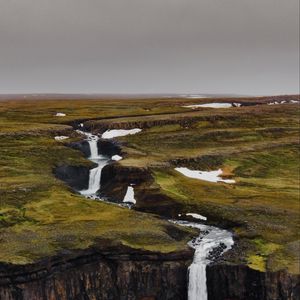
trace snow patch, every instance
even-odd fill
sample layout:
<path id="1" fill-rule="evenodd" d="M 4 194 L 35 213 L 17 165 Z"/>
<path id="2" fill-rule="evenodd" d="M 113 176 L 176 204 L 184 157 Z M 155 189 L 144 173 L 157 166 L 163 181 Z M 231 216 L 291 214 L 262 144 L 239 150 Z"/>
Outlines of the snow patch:
<path id="1" fill-rule="evenodd" d="M 229 179 L 223 179 L 219 176 L 223 173 L 222 169 L 219 169 L 215 171 L 204 171 L 192 170 L 185 167 L 179 167 L 174 169 L 187 177 L 191 178 L 198 179 L 211 182 L 218 182 L 231 183 L 235 183 L 235 180 Z"/>
<path id="2" fill-rule="evenodd" d="M 283 100 L 281 101 L 275 101 L 267 103 L 268 105 L 272 105 L 287 104 L 293 104 L 298 103 L 300 102 L 296 100 L 292 100 L 286 101 L 287 100 Z"/>
<path id="3" fill-rule="evenodd" d="M 207 219 L 208 218 L 199 214 L 193 213 L 186 213 L 186 216 L 190 216 L 196 219 L 202 220 L 206 221 Z"/>
<path id="4" fill-rule="evenodd" d="M 233 107 L 241 107 L 241 103 L 233 103 Z"/>
<path id="5" fill-rule="evenodd" d="M 58 141 L 67 139 L 70 137 L 66 136 L 55 136 L 54 139 Z"/>
<path id="6" fill-rule="evenodd" d="M 201 107 L 208 108 L 229 108 L 233 106 L 231 103 L 206 103 L 204 104 L 198 104 L 183 106 L 185 108 L 190 108 L 195 109 L 200 107 L 201 109 Z"/>
<path id="7" fill-rule="evenodd" d="M 59 112 L 54 115 L 58 117 L 63 117 L 67 115 L 64 113 Z"/>
<path id="8" fill-rule="evenodd" d="M 142 131 L 142 129 L 136 128 L 135 129 L 131 129 L 127 130 L 123 129 L 118 129 L 108 130 L 103 133 L 102 136 L 103 139 L 111 139 L 116 137 L 120 137 L 123 136 L 136 134 Z"/>
<path id="9" fill-rule="evenodd" d="M 117 161 L 122 160 L 122 157 L 118 155 L 113 155 L 111 158 L 112 160 Z"/>
<path id="10" fill-rule="evenodd" d="M 124 197 L 123 202 L 136 204 L 136 201 L 134 197 L 134 188 L 132 186 L 128 186 L 127 191 Z"/>

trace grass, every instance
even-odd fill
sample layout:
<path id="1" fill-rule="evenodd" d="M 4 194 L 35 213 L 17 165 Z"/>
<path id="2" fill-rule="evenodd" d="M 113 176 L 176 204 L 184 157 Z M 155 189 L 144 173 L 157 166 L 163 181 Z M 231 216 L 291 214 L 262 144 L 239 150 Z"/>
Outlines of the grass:
<path id="1" fill-rule="evenodd" d="M 69 135 L 72 140 L 77 138 L 68 125 L 75 120 L 98 119 L 86 122 L 96 131 L 106 127 L 115 128 L 143 127 L 142 133 L 118 139 L 123 143 L 124 159 L 120 163 L 124 165 L 146 167 L 151 171 L 161 192 L 184 206 L 182 213 L 192 212 L 207 216 L 209 223 L 225 225 L 233 231 L 242 250 L 238 257 L 226 256 L 227 261 L 247 264 L 254 269 L 265 270 L 276 270 L 286 268 L 293 273 L 299 273 L 298 241 L 299 223 L 299 111 L 297 105 L 264 105 L 226 109 L 206 109 L 192 110 L 181 108 L 182 104 L 194 104 L 195 100 L 172 99 L 122 100 L 72 100 L 61 100 L 0 102 L 0 217 L 0 261 L 22 264 L 32 262 L 67 249 L 83 249 L 96 245 L 99 239 L 105 239 L 108 244 L 123 244 L 133 248 L 164 252 L 180 251 L 186 248 L 186 243 L 192 232 L 185 228 L 179 228 L 184 233 L 179 240 L 172 237 L 167 229 L 169 223 L 153 215 L 125 209 L 102 202 L 89 201 L 76 194 L 53 176 L 53 168 L 59 164 L 90 165 L 79 152 L 66 147 L 63 142 L 54 141 L 54 135 Z M 236 179 L 236 184 L 213 183 L 187 178 L 174 170 L 175 164 L 201 170 L 212 170 L 221 167 L 227 177 Z M 265 103 L 267 98 L 245 99 L 240 102 L 258 101 Z M 53 116 L 57 112 L 64 112 L 68 116 L 60 118 Z"/>
<path id="2" fill-rule="evenodd" d="M 247 262 L 250 267 L 261 270 L 275 270 L 287 268 L 290 272 L 299 273 L 299 257 L 298 248 L 291 249 L 291 245 L 299 239 L 299 134 L 299 111 L 297 105 L 283 106 L 279 109 L 266 106 L 238 109 L 224 112 L 222 118 L 215 118 L 214 111 L 193 113 L 193 117 L 198 114 L 198 118 L 188 127 L 167 124 L 145 129 L 141 134 L 120 138 L 126 145 L 128 158 L 120 163 L 127 165 L 145 166 L 150 168 L 161 191 L 179 203 L 183 203 L 185 207 L 185 212 L 194 212 L 207 216 L 212 223 L 219 224 L 227 223 L 238 236 L 245 248 L 239 260 Z M 237 183 L 233 185 L 218 183 L 211 183 L 185 177 L 174 170 L 175 165 L 186 166 L 198 170 L 214 170 L 221 167 L 227 177 L 233 177 Z"/>

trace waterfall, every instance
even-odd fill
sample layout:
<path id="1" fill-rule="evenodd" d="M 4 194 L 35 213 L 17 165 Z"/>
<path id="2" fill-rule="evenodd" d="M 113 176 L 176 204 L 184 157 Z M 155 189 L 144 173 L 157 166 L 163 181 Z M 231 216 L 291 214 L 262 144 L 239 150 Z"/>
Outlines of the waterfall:
<path id="1" fill-rule="evenodd" d="M 96 193 L 100 188 L 100 182 L 102 170 L 104 166 L 108 164 L 108 158 L 104 156 L 98 154 L 98 143 L 99 137 L 90 133 L 85 132 L 81 131 L 77 131 L 79 132 L 87 137 L 87 141 L 89 145 L 90 151 L 90 155 L 89 159 L 98 165 L 94 168 L 90 170 L 89 176 L 89 180 L 88 189 L 80 191 L 81 194 L 90 197 L 97 197 Z"/>
<path id="2" fill-rule="evenodd" d="M 188 300 L 207 300 L 208 298 L 207 292 L 206 267 L 211 262 L 217 257 L 221 256 L 225 252 L 231 248 L 234 242 L 233 241 L 232 234 L 228 231 L 215 227 L 197 223 L 179 220 L 170 220 L 170 222 L 183 226 L 186 226 L 196 228 L 200 230 L 200 235 L 188 243 L 190 247 L 194 248 L 195 250 L 193 261 L 188 270 L 189 274 L 188 293 Z M 90 133 L 77 130 L 77 132 L 85 135 L 89 144 L 91 154 L 89 159 L 97 164 L 97 167 L 90 170 L 89 179 L 89 184 L 87 190 L 80 191 L 81 194 L 92 198 L 97 198 L 97 192 L 100 188 L 101 173 L 104 166 L 108 164 L 109 158 L 103 156 L 98 154 L 98 149 L 97 145 L 99 137 Z M 135 204 L 136 202 L 134 198 L 134 190 L 132 186 L 128 186 L 124 201 Z M 189 213 L 188 215 L 192 216 L 198 219 L 205 220 L 206 218 L 198 214 Z"/>
<path id="3" fill-rule="evenodd" d="M 199 229 L 200 233 L 198 237 L 189 242 L 190 246 L 195 249 L 193 261 L 189 268 L 188 300 L 207 300 L 206 270 L 206 266 L 214 260 L 214 256 L 219 256 L 231 248 L 234 242 L 233 241 L 232 234 L 228 231 L 220 229 L 216 227 L 185 221 L 172 221 L 179 225 L 191 227 Z"/>
<path id="4" fill-rule="evenodd" d="M 90 148 L 90 150 L 91 154 L 90 159 L 97 159 L 98 157 L 98 148 L 97 143 L 99 139 L 98 137 L 94 135 L 90 135 L 87 140 L 89 144 Z"/>

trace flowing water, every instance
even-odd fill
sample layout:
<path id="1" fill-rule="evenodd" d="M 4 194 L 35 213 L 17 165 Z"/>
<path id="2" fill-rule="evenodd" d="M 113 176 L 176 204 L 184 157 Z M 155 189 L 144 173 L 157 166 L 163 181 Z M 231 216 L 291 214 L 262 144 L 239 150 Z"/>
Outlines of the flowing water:
<path id="1" fill-rule="evenodd" d="M 81 194 L 85 196 L 95 198 L 97 197 L 96 193 L 100 188 L 100 183 L 102 170 L 104 166 L 108 164 L 109 158 L 102 155 L 99 155 L 98 150 L 98 143 L 99 137 L 90 133 L 85 132 L 81 131 L 77 131 L 82 134 L 83 134 L 87 137 L 87 141 L 89 145 L 90 149 L 90 154 L 91 152 L 89 159 L 98 165 L 94 168 L 90 170 L 89 177 L 89 182 L 88 189 L 80 191 Z"/>
<path id="2" fill-rule="evenodd" d="M 196 228 L 200 230 L 200 233 L 198 237 L 189 242 L 189 246 L 195 249 L 193 261 L 189 268 L 188 300 L 207 300 L 206 271 L 206 266 L 210 263 L 217 257 L 221 255 L 232 247 L 233 241 L 232 234 L 228 231 L 215 227 L 197 223 L 185 221 L 171 221 L 179 225 Z"/>
<path id="3" fill-rule="evenodd" d="M 200 230 L 200 235 L 188 243 L 190 247 L 194 248 L 195 250 L 193 261 L 189 268 L 188 299 L 191 300 L 207 300 L 206 271 L 206 266 L 214 260 L 214 258 L 219 256 L 231 248 L 234 242 L 233 241 L 232 234 L 228 231 L 219 228 L 198 223 L 178 220 L 170 220 L 170 222 L 183 226 L 196 228 Z M 97 164 L 97 167 L 90 170 L 89 179 L 89 185 L 87 190 L 80 191 L 81 194 L 90 198 L 98 198 L 96 194 L 100 188 L 101 172 L 104 166 L 108 164 L 110 160 L 109 158 L 98 154 L 98 147 L 97 145 L 99 137 L 83 131 L 77 131 L 86 136 L 90 147 L 91 155 L 89 159 Z M 134 199 L 134 192 L 132 187 L 128 187 L 126 195 L 130 193 L 130 198 Z M 125 197 L 124 199 L 129 199 L 129 196 Z"/>

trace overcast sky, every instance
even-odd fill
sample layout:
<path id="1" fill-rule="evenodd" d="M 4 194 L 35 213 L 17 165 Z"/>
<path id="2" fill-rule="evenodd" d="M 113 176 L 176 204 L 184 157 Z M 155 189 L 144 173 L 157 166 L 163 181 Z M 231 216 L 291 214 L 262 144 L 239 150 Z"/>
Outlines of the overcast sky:
<path id="1" fill-rule="evenodd" d="M 294 0 L 0 0 L 0 93 L 28 93 L 32 92 L 69 93 L 231 93 L 257 95 L 299 93 L 299 28 L 299 0 Z"/>

